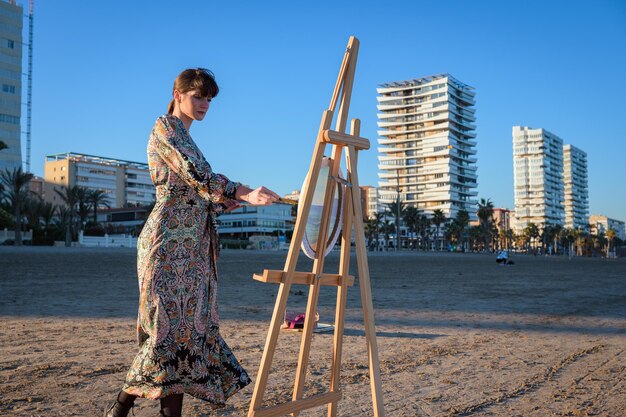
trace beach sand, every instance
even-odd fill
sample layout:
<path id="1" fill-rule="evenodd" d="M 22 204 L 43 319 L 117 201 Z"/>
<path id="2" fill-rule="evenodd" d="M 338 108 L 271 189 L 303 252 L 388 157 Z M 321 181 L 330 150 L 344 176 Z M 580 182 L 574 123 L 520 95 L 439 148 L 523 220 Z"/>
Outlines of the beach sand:
<path id="1" fill-rule="evenodd" d="M 386 416 L 625 416 L 626 405 L 626 259 L 612 260 L 513 255 L 514 266 L 498 266 L 493 255 L 401 252 L 397 253 L 371 253 L 369 257 Z M 134 338 L 138 291 L 135 270 L 135 250 L 115 249 L 0 247 L 0 414 L 14 416 L 101 416 L 104 405 L 114 399 L 137 349 Z M 278 288 L 251 280 L 252 273 L 268 269 L 282 269 L 287 252 L 223 251 L 218 266 L 220 273 L 219 291 L 222 335 L 255 380 Z M 338 407 L 339 416 L 373 416 L 359 291 L 357 285 L 349 290 L 342 373 L 343 398 Z M 282 331 L 265 399 L 267 405 L 290 398 L 301 335 Z M 329 380 L 332 333 L 315 334 L 305 392 L 309 395 L 325 391 Z M 184 416 L 246 416 L 253 389 L 253 383 L 229 400 L 227 407 L 214 412 L 201 400 L 185 397 Z M 323 288 L 320 297 L 320 322 L 327 323 L 334 321 L 335 288 Z M 136 417 L 158 416 L 158 402 L 138 399 Z M 288 306 L 304 309 L 308 288 L 294 285 Z M 327 272 L 336 272 L 339 257 L 333 252 L 327 259 Z M 325 407 L 304 411 L 301 416 L 326 416 Z M 311 264 L 302 255 L 298 270 L 309 271 Z"/>

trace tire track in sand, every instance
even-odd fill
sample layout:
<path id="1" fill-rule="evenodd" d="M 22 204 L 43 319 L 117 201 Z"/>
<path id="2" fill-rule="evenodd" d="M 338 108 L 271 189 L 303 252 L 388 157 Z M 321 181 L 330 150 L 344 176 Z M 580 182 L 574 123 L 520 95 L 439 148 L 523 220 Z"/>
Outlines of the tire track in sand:
<path id="1" fill-rule="evenodd" d="M 607 347 L 603 343 L 571 354 L 564 358 L 557 364 L 546 369 L 543 374 L 539 374 L 527 379 L 515 389 L 473 404 L 453 406 L 449 408 L 447 417 L 466 416 L 496 404 L 504 402 L 506 400 L 519 397 L 529 392 L 537 389 L 550 380 L 559 372 L 566 367 L 574 363 L 584 357 L 598 352 Z"/>

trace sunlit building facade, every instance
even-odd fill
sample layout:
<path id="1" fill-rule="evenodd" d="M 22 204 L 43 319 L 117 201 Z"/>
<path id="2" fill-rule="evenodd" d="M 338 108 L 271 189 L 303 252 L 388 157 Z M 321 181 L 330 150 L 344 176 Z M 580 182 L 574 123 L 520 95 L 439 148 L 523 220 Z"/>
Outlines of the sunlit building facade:
<path id="1" fill-rule="evenodd" d="M 442 210 L 447 218 L 454 218 L 459 210 L 466 210 L 474 220 L 476 211 L 477 183 L 475 117 L 475 90 L 448 74 L 440 74 L 411 80 L 382 84 L 377 90 L 379 139 L 379 201 L 383 205 L 393 202 L 398 198 L 407 205 L 413 206 L 429 216 L 436 209 Z"/>
<path id="2" fill-rule="evenodd" d="M 569 144 L 563 146 L 564 187 L 565 228 L 575 228 L 586 227 L 589 215 L 588 186 L 587 153 L 576 147 Z"/>
<path id="3" fill-rule="evenodd" d="M 22 86 L 21 80 L 22 76 L 22 42 L 23 10 L 22 6 L 16 5 L 14 1 L 9 2 L 0 0 L 0 140 L 8 147 L 0 151 L 0 171 L 22 167 L 21 139 L 21 126 L 20 122 L 21 118 Z"/>
<path id="4" fill-rule="evenodd" d="M 376 214 L 380 212 L 384 211 L 379 202 L 379 194 L 377 188 L 372 186 L 362 186 L 362 198 L 364 202 L 364 208 L 363 212 L 365 220 L 375 218 Z"/>
<path id="5" fill-rule="evenodd" d="M 64 153 L 46 156 L 44 180 L 57 189 L 63 187 L 81 186 L 93 190 L 103 190 L 107 195 L 108 202 L 111 208 L 148 205 L 156 201 L 156 191 L 150 176 L 148 164 L 97 156 L 74 153 Z M 55 204 L 62 204 L 60 197 L 56 192 L 46 192 L 45 200 L 49 201 Z"/>
<path id="6" fill-rule="evenodd" d="M 602 234 L 606 234 L 607 230 L 613 229 L 616 233 L 616 237 L 622 240 L 626 240 L 626 225 L 624 221 L 613 219 L 603 215 L 591 215 L 588 219 L 588 223 L 591 227 L 591 233 L 595 235 Z"/>
<path id="7" fill-rule="evenodd" d="M 513 142 L 515 218 L 513 229 L 519 234 L 529 223 L 533 223 L 541 229 L 548 224 L 555 225 L 564 225 L 564 215 L 563 198 L 564 194 L 563 175 L 563 142 L 561 138 L 542 128 L 535 129 L 521 126 L 514 126 L 512 130 Z"/>

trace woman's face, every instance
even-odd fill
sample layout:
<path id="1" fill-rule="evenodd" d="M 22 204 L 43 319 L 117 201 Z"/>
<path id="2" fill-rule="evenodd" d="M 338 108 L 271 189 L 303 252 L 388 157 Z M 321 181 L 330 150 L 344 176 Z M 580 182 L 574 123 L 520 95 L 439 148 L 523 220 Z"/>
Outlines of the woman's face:
<path id="1" fill-rule="evenodd" d="M 175 98 L 178 102 L 179 108 L 182 114 L 191 119 L 201 121 L 205 116 L 209 108 L 211 98 L 206 96 L 202 96 L 198 90 L 194 90 L 184 93 L 175 92 Z"/>

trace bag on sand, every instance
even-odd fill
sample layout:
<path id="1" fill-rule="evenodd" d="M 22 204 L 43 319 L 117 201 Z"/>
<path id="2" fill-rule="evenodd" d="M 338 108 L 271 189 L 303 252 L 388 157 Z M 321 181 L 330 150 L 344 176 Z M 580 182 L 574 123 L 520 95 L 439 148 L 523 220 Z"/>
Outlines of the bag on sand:
<path id="1" fill-rule="evenodd" d="M 305 312 L 292 310 L 286 310 L 284 318 L 284 323 L 280 328 L 287 329 L 303 329 L 306 317 Z M 316 312 L 314 322 L 316 327 L 319 321 L 319 313 Z"/>

